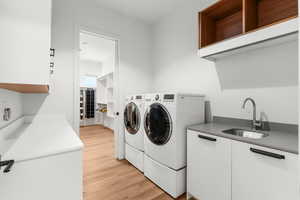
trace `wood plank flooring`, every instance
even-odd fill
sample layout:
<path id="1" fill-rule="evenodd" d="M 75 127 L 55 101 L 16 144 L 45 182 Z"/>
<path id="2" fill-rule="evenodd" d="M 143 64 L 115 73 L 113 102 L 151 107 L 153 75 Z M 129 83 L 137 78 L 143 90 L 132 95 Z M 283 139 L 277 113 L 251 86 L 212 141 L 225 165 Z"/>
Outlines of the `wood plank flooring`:
<path id="1" fill-rule="evenodd" d="M 81 139 L 85 145 L 84 156 L 84 200 L 172 200 L 172 198 L 153 183 L 146 178 L 135 168 L 126 161 L 125 160 L 119 161 L 114 158 L 114 140 L 112 131 L 101 126 L 90 126 L 80 128 Z M 182 200 L 186 199 L 184 195 L 177 199 Z"/>

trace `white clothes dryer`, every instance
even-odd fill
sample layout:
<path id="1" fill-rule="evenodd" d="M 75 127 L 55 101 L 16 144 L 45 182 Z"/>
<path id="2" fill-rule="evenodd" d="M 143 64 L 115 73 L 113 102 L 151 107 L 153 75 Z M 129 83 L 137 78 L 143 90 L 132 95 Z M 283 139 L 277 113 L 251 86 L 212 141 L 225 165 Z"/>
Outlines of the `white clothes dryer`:
<path id="1" fill-rule="evenodd" d="M 204 122 L 204 95 L 172 93 L 165 93 L 152 95 L 152 101 L 146 109 L 144 122 L 145 132 L 145 145 L 144 172 L 146 176 L 174 197 L 178 197 L 185 192 L 185 187 L 186 183 L 185 179 L 186 161 L 186 130 L 187 126 Z M 168 179 L 164 178 L 165 173 Z"/>

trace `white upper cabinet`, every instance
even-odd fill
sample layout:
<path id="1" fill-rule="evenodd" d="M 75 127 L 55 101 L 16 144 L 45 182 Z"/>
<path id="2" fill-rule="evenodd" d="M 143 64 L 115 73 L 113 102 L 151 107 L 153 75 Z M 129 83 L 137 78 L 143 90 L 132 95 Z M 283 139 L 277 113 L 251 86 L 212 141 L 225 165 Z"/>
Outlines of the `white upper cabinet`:
<path id="1" fill-rule="evenodd" d="M 298 155 L 267 148 L 239 142 L 235 141 L 232 141 L 232 200 L 299 200 L 298 175 Z"/>
<path id="2" fill-rule="evenodd" d="M 231 200 L 231 141 L 227 139 L 192 131 L 188 131 L 187 140 L 187 193 L 192 196 L 198 199 L 205 200 Z"/>
<path id="3" fill-rule="evenodd" d="M 49 56 L 51 37 L 51 8 L 52 4 L 51 0 L 28 0 L 24 1 L 16 0 L 0 0 L 0 28 L 1 26 L 0 47 L 0 83 L 13 84 L 22 84 L 45 85 L 49 85 L 49 76 L 50 54 Z"/>

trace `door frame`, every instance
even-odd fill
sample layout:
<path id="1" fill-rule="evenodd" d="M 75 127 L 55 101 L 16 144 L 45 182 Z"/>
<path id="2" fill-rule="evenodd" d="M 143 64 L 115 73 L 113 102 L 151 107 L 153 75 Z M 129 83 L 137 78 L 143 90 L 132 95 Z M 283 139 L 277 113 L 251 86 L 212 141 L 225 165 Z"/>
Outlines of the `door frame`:
<path id="1" fill-rule="evenodd" d="M 79 100 L 80 96 L 80 73 L 79 69 L 80 65 L 80 33 L 85 33 L 97 36 L 98 37 L 107 39 L 115 42 L 115 56 L 114 79 L 114 100 L 115 104 L 114 107 L 114 113 L 115 117 L 114 120 L 114 135 L 115 157 L 117 159 L 124 159 L 124 149 L 122 148 L 124 145 L 124 135 L 123 137 L 121 118 L 120 111 L 121 107 L 120 102 L 121 104 L 120 93 L 120 69 L 119 71 L 120 63 L 120 40 L 118 35 L 112 34 L 96 28 L 88 27 L 80 25 L 75 25 L 75 30 L 74 63 L 74 87 L 73 110 L 73 121 L 75 130 L 78 135 L 80 135 L 80 104 Z"/>

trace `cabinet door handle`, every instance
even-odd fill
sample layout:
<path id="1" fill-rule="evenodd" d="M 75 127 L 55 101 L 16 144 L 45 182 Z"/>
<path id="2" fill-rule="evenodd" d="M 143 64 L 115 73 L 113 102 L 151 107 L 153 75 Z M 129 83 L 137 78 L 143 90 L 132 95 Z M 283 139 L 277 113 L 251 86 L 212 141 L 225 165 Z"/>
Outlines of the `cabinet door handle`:
<path id="1" fill-rule="evenodd" d="M 215 138 L 213 138 L 201 135 L 198 135 L 199 138 L 211 141 L 215 142 L 218 140 Z"/>
<path id="2" fill-rule="evenodd" d="M 6 166 L 3 172 L 5 173 L 9 173 L 11 170 L 11 169 L 15 162 L 14 160 L 8 160 L 6 161 L 0 161 L 0 170 L 1 168 L 1 167 Z"/>
<path id="3" fill-rule="evenodd" d="M 272 157 L 278 159 L 285 159 L 285 156 L 283 155 L 278 154 L 274 153 L 261 150 L 260 149 L 250 148 L 250 151 L 254 153 L 260 154 L 265 156 Z"/>
<path id="4" fill-rule="evenodd" d="M 50 48 L 50 57 L 54 57 L 55 55 L 55 49 L 54 48 Z"/>

